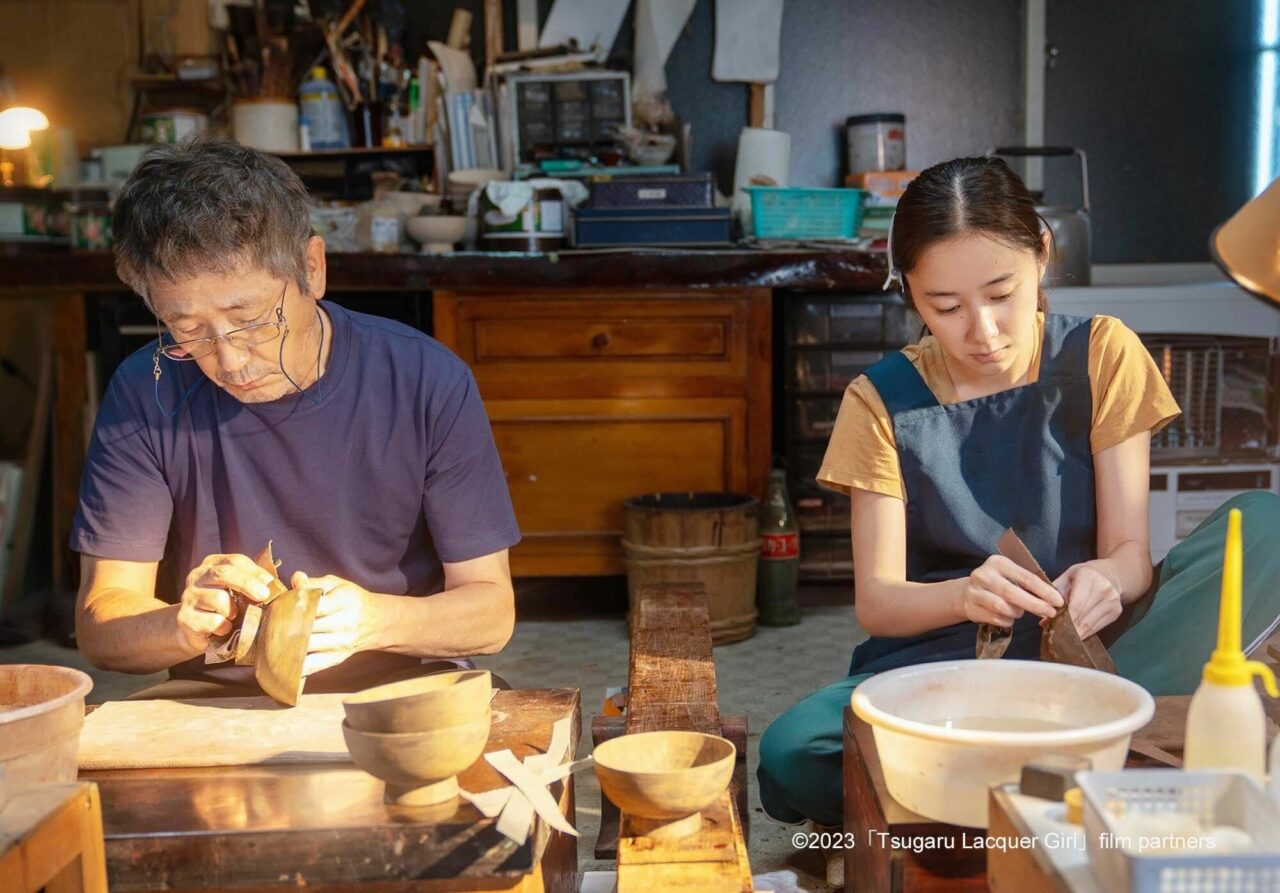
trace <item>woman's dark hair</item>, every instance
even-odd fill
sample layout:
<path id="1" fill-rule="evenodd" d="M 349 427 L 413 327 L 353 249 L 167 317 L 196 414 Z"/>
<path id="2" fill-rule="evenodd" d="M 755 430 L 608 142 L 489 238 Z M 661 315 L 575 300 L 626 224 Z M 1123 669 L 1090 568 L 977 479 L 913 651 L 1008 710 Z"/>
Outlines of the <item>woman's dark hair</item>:
<path id="1" fill-rule="evenodd" d="M 904 275 L 914 268 L 927 249 L 937 242 L 968 232 L 980 233 L 1011 247 L 1033 251 L 1038 260 L 1047 260 L 1041 234 L 1043 221 L 1036 209 L 1034 200 L 1023 182 L 1002 159 L 995 157 L 958 158 L 929 167 L 912 180 L 899 200 L 892 225 L 892 264 L 899 271 L 904 300 L 915 309 Z M 1049 309 L 1045 292 L 1039 289 L 1038 310 Z"/>

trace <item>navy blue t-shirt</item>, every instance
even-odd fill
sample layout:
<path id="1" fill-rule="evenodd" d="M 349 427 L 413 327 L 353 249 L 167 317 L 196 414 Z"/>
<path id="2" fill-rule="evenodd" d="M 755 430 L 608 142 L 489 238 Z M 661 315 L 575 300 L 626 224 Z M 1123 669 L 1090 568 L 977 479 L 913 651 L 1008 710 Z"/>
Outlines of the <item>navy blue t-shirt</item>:
<path id="1" fill-rule="evenodd" d="M 196 364 L 161 360 L 163 371 L 156 400 L 151 345 L 127 357 L 113 377 L 97 417 L 81 483 L 79 504 L 70 539 L 71 549 L 103 558 L 161 563 L 156 595 L 175 602 L 189 571 L 212 553 L 256 554 L 272 539 L 284 582 L 298 569 L 312 576 L 334 574 L 378 593 L 430 595 L 443 589 L 443 563 L 472 559 L 513 546 L 520 537 L 500 461 L 474 378 L 464 363 L 436 341 L 404 325 L 322 302 L 332 324 L 332 350 L 323 377 L 306 392 L 259 404 L 241 403 L 206 378 Z M 251 680 L 251 667 L 205 666 L 199 657 L 172 670 L 175 676 Z M 350 672 L 369 663 L 352 659 L 344 664 Z"/>

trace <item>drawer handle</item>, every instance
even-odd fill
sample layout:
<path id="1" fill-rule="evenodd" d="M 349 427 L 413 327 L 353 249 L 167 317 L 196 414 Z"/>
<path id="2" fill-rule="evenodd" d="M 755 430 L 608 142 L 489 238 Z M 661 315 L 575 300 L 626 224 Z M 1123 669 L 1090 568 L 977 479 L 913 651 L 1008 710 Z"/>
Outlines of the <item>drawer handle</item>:
<path id="1" fill-rule="evenodd" d="M 605 332 L 600 332 L 593 336 L 591 343 L 592 347 L 598 350 L 608 347 L 611 342 L 611 338 L 609 334 Z"/>

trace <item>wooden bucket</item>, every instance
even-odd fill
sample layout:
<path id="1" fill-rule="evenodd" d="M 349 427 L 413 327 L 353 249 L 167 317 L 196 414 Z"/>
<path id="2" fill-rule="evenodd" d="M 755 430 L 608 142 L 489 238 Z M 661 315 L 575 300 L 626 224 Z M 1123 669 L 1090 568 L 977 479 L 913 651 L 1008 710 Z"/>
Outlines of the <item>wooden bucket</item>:
<path id="1" fill-rule="evenodd" d="M 724 644 L 749 638 L 755 632 L 757 612 L 755 607 L 757 562 L 760 545 L 758 526 L 758 500 L 748 495 L 714 492 L 649 494 L 624 501 L 625 530 L 622 542 L 627 573 L 629 602 L 634 610 L 639 587 L 649 583 L 698 582 L 706 587 L 713 644 Z"/>

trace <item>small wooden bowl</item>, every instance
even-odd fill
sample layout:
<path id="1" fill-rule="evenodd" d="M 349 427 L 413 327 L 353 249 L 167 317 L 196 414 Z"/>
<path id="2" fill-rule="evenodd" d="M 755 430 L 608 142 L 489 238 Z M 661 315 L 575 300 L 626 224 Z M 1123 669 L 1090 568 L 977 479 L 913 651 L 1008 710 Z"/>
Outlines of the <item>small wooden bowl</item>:
<path id="1" fill-rule="evenodd" d="M 360 731 L 343 722 L 343 734 L 352 759 L 360 768 L 386 783 L 384 799 L 387 803 L 403 806 L 426 806 L 449 801 L 458 795 L 457 774 L 467 768 L 481 756 L 487 743 L 490 729 L 490 716 L 486 709 L 484 717 L 469 722 L 422 732 L 396 733 L 379 733 Z"/>
<path id="2" fill-rule="evenodd" d="M 594 751 L 596 773 L 603 793 L 629 817 L 633 832 L 655 839 L 677 839 L 697 832 L 701 827 L 701 812 L 728 788 L 736 756 L 734 745 L 724 738 L 703 733 L 679 731 L 660 731 L 626 735 L 601 743 Z"/>
<path id="3" fill-rule="evenodd" d="M 382 733 L 424 732 L 475 721 L 488 713 L 492 692 L 491 673 L 487 670 L 462 670 L 420 677 L 369 688 L 344 698 L 343 704 L 348 724 L 355 730 Z"/>

